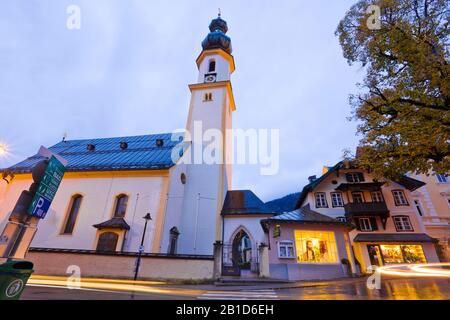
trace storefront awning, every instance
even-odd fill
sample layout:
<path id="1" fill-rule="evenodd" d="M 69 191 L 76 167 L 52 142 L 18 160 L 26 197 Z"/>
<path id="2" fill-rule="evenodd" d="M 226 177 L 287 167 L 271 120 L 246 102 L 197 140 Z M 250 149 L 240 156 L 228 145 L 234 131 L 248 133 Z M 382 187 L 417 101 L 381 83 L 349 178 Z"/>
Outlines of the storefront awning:
<path id="1" fill-rule="evenodd" d="M 437 240 L 431 237 L 426 234 L 419 234 L 412 233 L 408 234 L 359 234 L 354 238 L 353 242 L 387 242 L 406 243 L 406 242 L 410 243 L 417 242 L 437 242 Z"/>

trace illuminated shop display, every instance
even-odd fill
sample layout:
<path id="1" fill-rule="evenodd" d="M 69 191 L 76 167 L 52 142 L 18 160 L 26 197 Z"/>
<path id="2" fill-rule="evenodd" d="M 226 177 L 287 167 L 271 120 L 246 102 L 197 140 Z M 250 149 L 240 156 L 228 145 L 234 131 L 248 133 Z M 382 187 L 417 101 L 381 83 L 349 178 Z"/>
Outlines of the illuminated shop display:
<path id="1" fill-rule="evenodd" d="M 335 238 L 333 232 L 309 231 L 297 231 L 295 233 L 297 256 L 297 261 L 300 263 L 338 263 L 338 258 Z"/>
<path id="2" fill-rule="evenodd" d="M 426 259 L 421 245 L 380 245 L 381 252 L 383 259 L 384 263 L 388 264 L 393 263 L 425 263 Z"/>

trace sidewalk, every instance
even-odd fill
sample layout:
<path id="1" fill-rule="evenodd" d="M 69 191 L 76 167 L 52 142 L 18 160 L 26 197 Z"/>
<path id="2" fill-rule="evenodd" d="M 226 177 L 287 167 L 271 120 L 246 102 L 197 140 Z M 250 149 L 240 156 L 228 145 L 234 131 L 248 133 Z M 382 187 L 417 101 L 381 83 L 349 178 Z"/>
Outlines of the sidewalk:
<path id="1" fill-rule="evenodd" d="M 368 277 L 358 277 L 354 278 L 343 278 L 332 280 L 303 281 L 294 281 L 292 282 L 278 281 L 271 279 L 271 282 L 265 282 L 263 281 L 258 283 L 254 282 L 244 283 L 222 283 L 208 284 L 186 285 L 172 285 L 168 284 L 163 287 L 167 287 L 202 290 L 211 291 L 218 290 L 222 291 L 245 290 L 272 289 L 281 289 L 302 288 L 311 287 L 326 286 L 361 283 L 366 281 Z"/>

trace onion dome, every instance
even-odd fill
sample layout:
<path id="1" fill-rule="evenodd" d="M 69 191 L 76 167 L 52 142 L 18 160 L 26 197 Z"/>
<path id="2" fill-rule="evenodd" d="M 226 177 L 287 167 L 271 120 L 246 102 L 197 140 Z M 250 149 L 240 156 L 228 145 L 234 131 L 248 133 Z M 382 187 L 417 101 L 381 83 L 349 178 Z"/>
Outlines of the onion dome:
<path id="1" fill-rule="evenodd" d="M 231 39 L 225 34 L 228 30 L 226 21 L 222 19 L 219 14 L 217 18 L 212 20 L 209 26 L 210 33 L 207 36 L 202 42 L 202 46 L 203 50 L 216 49 L 222 49 L 231 55 L 232 50 L 231 43 Z"/>

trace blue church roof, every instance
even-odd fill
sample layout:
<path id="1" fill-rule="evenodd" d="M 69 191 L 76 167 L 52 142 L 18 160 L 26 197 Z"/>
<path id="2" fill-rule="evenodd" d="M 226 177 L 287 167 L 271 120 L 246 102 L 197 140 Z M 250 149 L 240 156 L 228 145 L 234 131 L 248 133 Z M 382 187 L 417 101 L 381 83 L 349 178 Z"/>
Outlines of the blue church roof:
<path id="1" fill-rule="evenodd" d="M 172 150 L 180 141 L 171 141 L 172 133 L 165 133 L 163 134 L 156 134 L 136 136 L 74 140 L 62 141 L 51 147 L 49 149 L 63 157 L 68 161 L 67 171 L 100 171 L 123 170 L 168 169 L 174 165 L 171 156 Z M 35 155 L 6 169 L 12 173 L 25 173 L 30 172 L 33 166 L 44 157 Z M 157 145 L 157 139 L 161 139 L 163 145 Z"/>

